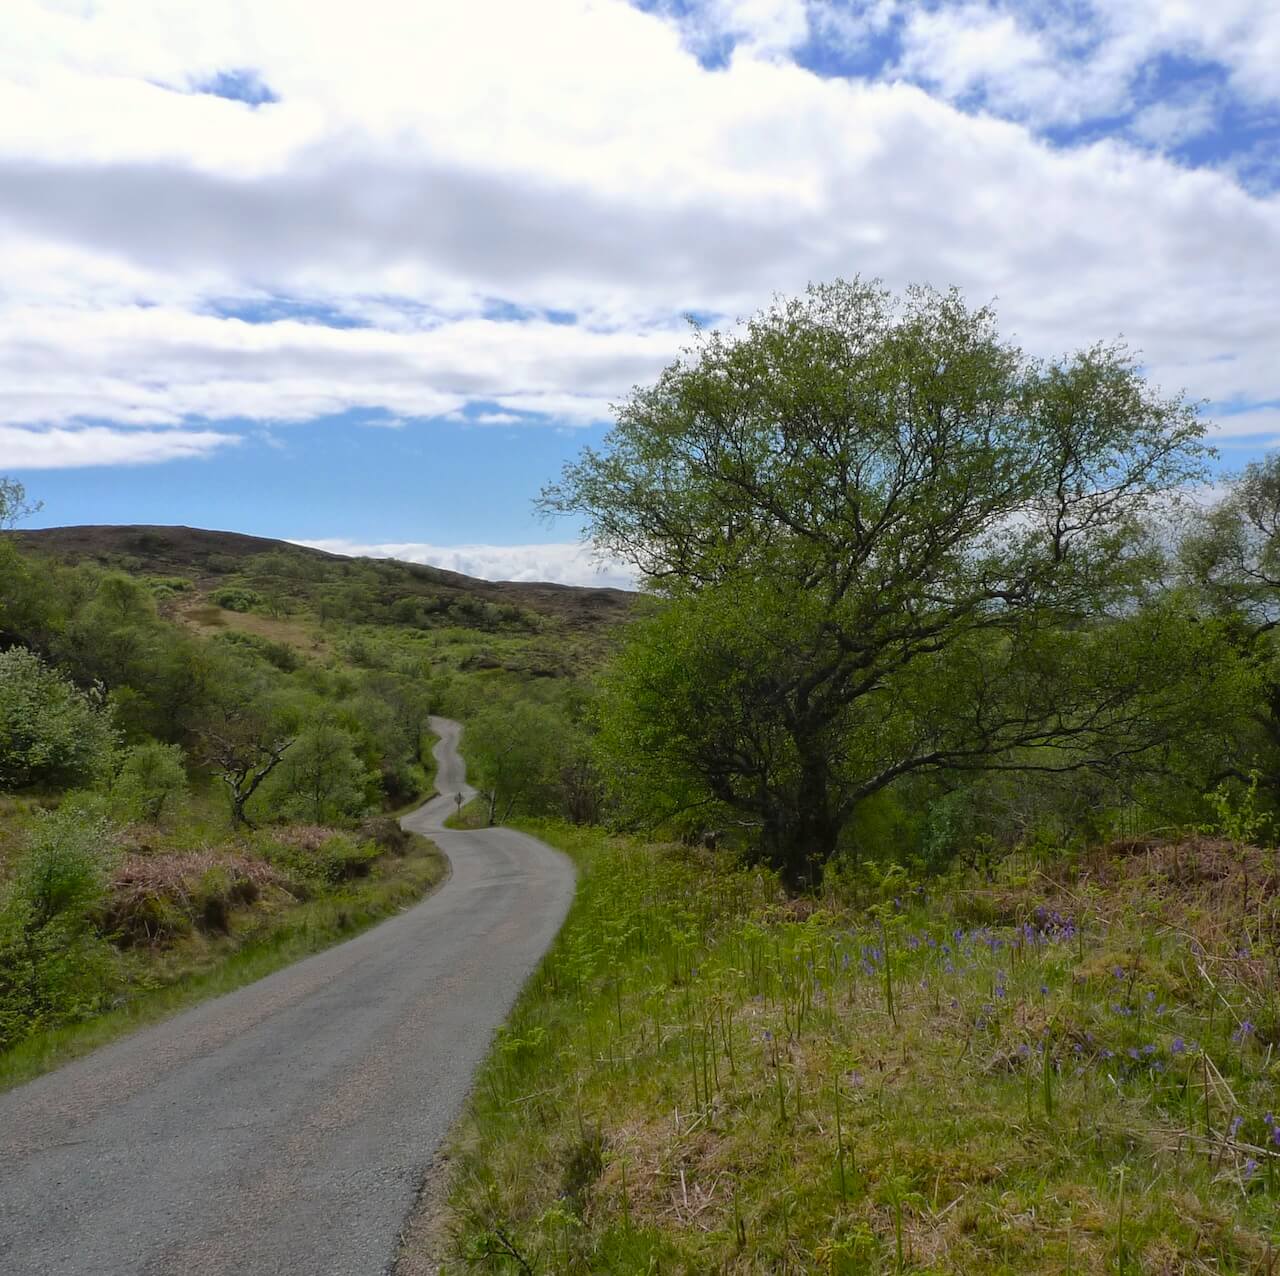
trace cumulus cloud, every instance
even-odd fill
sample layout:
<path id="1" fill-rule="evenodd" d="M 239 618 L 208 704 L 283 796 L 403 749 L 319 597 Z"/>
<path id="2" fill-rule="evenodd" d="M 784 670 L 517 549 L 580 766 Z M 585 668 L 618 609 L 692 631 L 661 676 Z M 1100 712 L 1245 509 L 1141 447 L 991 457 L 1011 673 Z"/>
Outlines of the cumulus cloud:
<path id="1" fill-rule="evenodd" d="M 348 6 L 283 0 L 176 6 L 168 0 L 101 0 L 93 6 L 10 0 L 0 64 L 0 421 L 35 432 L 103 421 L 102 464 L 170 426 L 189 440 L 227 432 L 236 421 L 301 422 L 360 407 L 397 422 L 455 415 L 479 423 L 589 425 L 676 354 L 687 311 L 729 320 L 809 281 L 856 273 L 963 287 L 978 302 L 997 297 L 1003 326 L 1046 355 L 1124 332 L 1162 385 L 1247 409 L 1276 399 L 1274 278 L 1280 275 L 1280 196 L 1242 186 L 1230 170 L 1193 170 L 1124 140 L 1052 146 L 1037 132 L 1044 124 L 1131 110 L 1123 136 L 1162 147 L 1212 126 L 1216 105 L 1195 94 L 1160 107 L 1141 101 L 1153 57 L 1211 58 L 1228 90 L 1257 105 L 1280 93 L 1280 8 L 1240 0 L 1203 5 L 1080 0 L 1068 8 L 1044 2 L 913 5 L 892 1 L 718 0 L 646 11 L 618 0 L 475 0 L 467 4 L 366 0 L 355 22 Z M 877 80 L 815 75 L 794 60 L 807 39 L 860 48 L 895 27 L 902 57 Z M 691 30 L 730 49 L 715 69 L 700 63 Z"/>
<path id="2" fill-rule="evenodd" d="M 636 573 L 627 565 L 616 560 L 602 559 L 591 547 L 575 542 L 510 545 L 475 544 L 444 546 L 421 543 L 391 543 L 367 544 L 345 539 L 298 540 L 294 543 L 345 555 L 394 559 L 430 565 L 481 579 L 498 581 L 547 582 L 571 585 L 636 589 Z"/>

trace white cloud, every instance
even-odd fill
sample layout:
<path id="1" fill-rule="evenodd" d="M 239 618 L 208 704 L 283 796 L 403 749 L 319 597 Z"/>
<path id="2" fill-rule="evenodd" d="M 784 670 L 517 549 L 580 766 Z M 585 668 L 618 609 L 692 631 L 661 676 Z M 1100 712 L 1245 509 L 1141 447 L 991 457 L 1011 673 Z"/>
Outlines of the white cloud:
<path id="1" fill-rule="evenodd" d="M 811 280 L 855 273 L 963 286 L 976 301 L 997 296 L 1003 326 L 1046 355 L 1124 332 L 1164 385 L 1243 407 L 1276 399 L 1274 278 L 1280 275 L 1280 197 L 1248 192 L 1228 172 L 1192 171 L 1122 142 L 1053 148 L 1024 126 L 951 106 L 979 89 L 990 107 L 1039 124 L 1128 107 L 1155 51 L 1218 59 L 1231 85 L 1258 103 L 1277 91 L 1280 8 L 1241 0 L 1073 4 L 1089 21 L 1068 29 L 1061 4 L 896 5 L 888 0 L 836 8 L 792 0 L 716 0 L 695 19 L 742 42 L 725 68 L 707 71 L 690 52 L 681 25 L 615 0 L 474 0 L 467 4 L 366 0 L 355 22 L 347 5 L 265 0 L 197 6 L 165 0 L 105 0 L 88 7 L 10 0 L 0 58 L 0 422 L 62 428 L 83 419 L 148 429 L 211 420 L 301 421 L 359 406 L 399 419 L 460 413 L 475 421 L 535 414 L 560 425 L 598 422 L 633 383 L 649 381 L 684 341 L 680 313 L 742 314 Z M 897 16 L 903 21 L 904 64 L 933 88 L 816 77 L 789 58 L 808 33 L 856 44 Z M 251 69 L 281 100 L 257 108 L 188 90 L 227 68 Z M 1133 132 L 1163 145 L 1205 123 L 1196 98 L 1138 116 Z M 251 324 L 224 314 L 283 299 L 296 316 Z M 340 329 L 304 320 L 308 306 L 366 325 Z M 492 319 L 495 299 L 532 318 Z M 551 309 L 575 313 L 572 325 L 541 318 Z"/>
<path id="2" fill-rule="evenodd" d="M 1163 101 L 1150 104 L 1136 113 L 1129 129 L 1139 139 L 1161 147 L 1172 147 L 1208 133 L 1214 126 L 1218 107 L 1214 95 L 1209 94 L 1178 101 Z"/>
<path id="3" fill-rule="evenodd" d="M 958 3 L 906 8 L 899 71 L 953 99 L 979 93 L 988 109 L 1041 124 L 1071 123 L 1125 114 L 1133 109 L 1162 56 L 1211 64 L 1223 71 L 1232 90 L 1252 105 L 1267 106 L 1280 102 L 1280 6 L 1247 0 L 1078 0 L 1065 6 L 1055 0 L 962 0 Z M 1199 96 L 1194 109 L 1213 118 L 1216 94 L 1211 90 Z M 1160 130 L 1162 111 L 1158 102 L 1145 127 Z"/>
<path id="4" fill-rule="evenodd" d="M 584 424 L 607 417 L 607 392 L 653 375 L 673 354 L 680 336 L 673 330 L 610 333 L 536 321 L 518 324 L 466 318 L 411 332 L 329 327 L 292 319 L 262 324 L 195 313 L 175 307 L 112 306 L 99 309 L 31 305 L 0 310 L 0 417 L 14 423 L 64 423 L 86 415 L 139 425 L 175 424 L 191 417 L 297 422 L 358 407 L 379 407 L 399 418 L 453 414 L 470 400 L 491 400 L 512 411 L 555 414 L 556 420 Z"/>
<path id="5" fill-rule="evenodd" d="M 1232 412 L 1218 412 L 1211 416 L 1210 440 L 1251 439 L 1261 436 L 1280 437 L 1280 407 L 1273 406 Z"/>
<path id="6" fill-rule="evenodd" d="M 0 424 L 0 470 L 24 470 L 148 464 L 207 456 L 218 449 L 237 444 L 240 438 L 233 434 L 210 431 L 174 430 L 133 430 L 99 426 L 74 429 L 37 430 Z"/>
<path id="7" fill-rule="evenodd" d="M 392 543 L 370 544 L 344 539 L 298 540 L 294 543 L 345 555 L 384 558 L 431 565 L 481 579 L 500 581 L 541 582 L 628 589 L 636 589 L 636 573 L 627 565 L 616 560 L 601 560 L 592 548 L 576 542 L 562 542 L 516 545 L 494 545 L 476 544 L 445 546 L 422 543 Z"/>

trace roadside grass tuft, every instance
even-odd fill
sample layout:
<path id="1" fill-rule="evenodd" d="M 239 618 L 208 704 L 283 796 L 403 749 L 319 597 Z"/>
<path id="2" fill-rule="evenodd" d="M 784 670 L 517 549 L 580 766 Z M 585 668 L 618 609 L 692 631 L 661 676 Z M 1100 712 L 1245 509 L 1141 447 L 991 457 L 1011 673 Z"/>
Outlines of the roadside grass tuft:
<path id="1" fill-rule="evenodd" d="M 869 889 L 857 908 L 832 897 L 799 909 L 783 900 L 772 880 L 679 847 L 655 846 L 551 822 L 523 825 L 576 859 L 580 890 L 565 927 L 498 1038 L 455 1139 L 453 1188 L 447 1213 L 448 1272 L 1018 1273 L 1271 1272 L 1280 1264 L 1280 1070 L 1277 885 L 1266 853 L 1210 840 L 1109 848 L 1078 858 L 1002 868 L 991 883 L 959 878 L 926 886 L 892 877 Z"/>

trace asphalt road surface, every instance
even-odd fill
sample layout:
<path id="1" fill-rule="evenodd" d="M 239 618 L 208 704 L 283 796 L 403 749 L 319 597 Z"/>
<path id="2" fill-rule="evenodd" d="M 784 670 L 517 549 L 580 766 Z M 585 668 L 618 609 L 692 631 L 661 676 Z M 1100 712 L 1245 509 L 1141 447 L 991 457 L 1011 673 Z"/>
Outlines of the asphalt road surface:
<path id="1" fill-rule="evenodd" d="M 573 870 L 566 858 L 534 839 L 505 828 L 458 833 L 441 829 L 459 791 L 469 797 L 455 723 L 434 718 L 439 796 L 403 820 L 405 827 L 429 834 L 449 857 L 453 874 L 433 896 L 365 933 L 252 984 L 122 1040 L 0 1097 L 0 1272 L 8 1276 L 229 1276 L 386 1273 L 434 1152 L 459 1112 L 476 1068 L 525 979 L 560 927 L 573 893 Z"/>

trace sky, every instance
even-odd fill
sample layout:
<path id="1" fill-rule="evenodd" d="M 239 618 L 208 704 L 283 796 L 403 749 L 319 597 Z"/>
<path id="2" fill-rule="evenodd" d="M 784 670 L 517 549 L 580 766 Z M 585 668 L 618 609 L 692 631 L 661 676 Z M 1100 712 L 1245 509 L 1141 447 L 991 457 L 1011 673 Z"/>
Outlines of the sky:
<path id="1" fill-rule="evenodd" d="M 1155 385 L 1202 400 L 1223 470 L 1237 469 L 1280 441 L 1280 4 L 1251 0 L 362 0 L 7 0 L 0 52 L 0 467 L 45 505 L 29 523 L 189 523 L 430 562 L 489 578 L 621 584 L 625 570 L 596 562 L 572 525 L 539 521 L 532 498 L 582 448 L 605 438 L 612 405 L 652 378 L 689 343 L 689 319 L 724 327 L 810 282 L 849 276 L 960 287 L 972 303 L 995 302 L 1002 333 L 1046 358 L 1123 336 Z"/>

